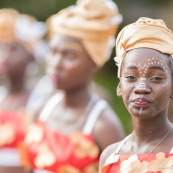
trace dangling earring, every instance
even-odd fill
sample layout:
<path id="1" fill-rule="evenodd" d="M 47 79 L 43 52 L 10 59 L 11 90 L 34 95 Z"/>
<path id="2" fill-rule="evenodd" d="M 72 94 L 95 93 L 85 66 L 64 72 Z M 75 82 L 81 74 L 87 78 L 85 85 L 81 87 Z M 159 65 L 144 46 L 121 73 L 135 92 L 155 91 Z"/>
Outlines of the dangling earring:
<path id="1" fill-rule="evenodd" d="M 120 96 L 118 97 L 122 96 L 121 91 L 121 90 L 118 86 L 116 90 L 117 92 L 117 96 Z"/>

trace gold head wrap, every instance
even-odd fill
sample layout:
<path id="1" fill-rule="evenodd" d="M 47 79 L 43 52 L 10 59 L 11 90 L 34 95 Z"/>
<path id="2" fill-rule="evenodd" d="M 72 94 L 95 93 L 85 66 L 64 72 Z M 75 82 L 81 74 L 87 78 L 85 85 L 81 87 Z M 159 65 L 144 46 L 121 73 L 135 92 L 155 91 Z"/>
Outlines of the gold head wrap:
<path id="1" fill-rule="evenodd" d="M 17 41 L 23 44 L 27 49 L 33 53 L 35 53 L 35 49 L 38 44 L 43 36 L 46 32 L 45 24 L 41 23 L 43 22 L 38 22 L 33 16 L 19 13 L 17 10 L 10 8 L 3 8 L 5 9 L 0 9 L 0 41 Z"/>
<path id="2" fill-rule="evenodd" d="M 1 9 L 0 12 L 0 40 L 13 39 L 17 38 L 16 37 L 15 32 L 14 30 L 16 21 L 20 14 L 15 10 L 13 9 Z"/>
<path id="3" fill-rule="evenodd" d="M 114 59 L 119 67 L 119 72 L 122 60 L 124 58 L 127 51 L 137 48 L 149 48 L 154 49 L 166 54 L 170 54 L 173 58 L 173 35 L 171 30 L 167 28 L 167 27 L 163 20 L 157 19 L 153 19 L 145 17 L 141 17 L 134 23 L 128 25 L 121 30 L 117 37 L 116 44 L 116 55 L 115 59 Z"/>
<path id="4" fill-rule="evenodd" d="M 122 20 L 122 18 L 115 3 L 111 0 L 81 0 L 77 1 L 76 5 L 67 8 L 62 10 L 58 13 L 52 16 L 48 20 L 48 25 L 49 35 L 52 36 L 56 34 L 61 34 L 69 36 L 75 37 L 81 40 L 85 48 L 90 56 L 93 60 L 98 66 L 102 66 L 110 57 L 112 51 L 114 39 L 117 29 L 119 25 Z"/>

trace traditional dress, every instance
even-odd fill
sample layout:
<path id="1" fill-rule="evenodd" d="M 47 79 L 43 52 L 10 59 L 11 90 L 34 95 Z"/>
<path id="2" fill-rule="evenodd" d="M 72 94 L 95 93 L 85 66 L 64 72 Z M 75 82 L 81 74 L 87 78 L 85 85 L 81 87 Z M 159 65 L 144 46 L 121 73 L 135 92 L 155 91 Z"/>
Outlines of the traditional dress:
<path id="1" fill-rule="evenodd" d="M 161 152 L 154 154 L 156 153 L 146 154 L 135 154 L 131 155 L 131 154 L 120 155 L 119 152 L 121 149 L 121 148 L 130 136 L 128 136 L 123 140 L 117 148 L 115 152 L 110 155 L 107 159 L 100 173 L 173 173 L 173 147 L 169 153 L 165 153 Z"/>
<path id="2" fill-rule="evenodd" d="M 90 111 L 82 131 L 77 131 L 71 134 L 65 134 L 57 131 L 48 127 L 45 122 L 48 118 L 52 110 L 58 103 L 62 98 L 59 93 L 51 98 L 46 105 L 41 114 L 37 122 L 31 129 L 27 135 L 25 141 L 22 152 L 22 161 L 23 165 L 36 169 L 43 169 L 54 172 L 61 173 L 96 173 L 98 169 L 98 161 L 100 153 L 97 145 L 96 145 L 92 135 L 92 131 L 94 126 L 97 119 L 101 113 L 105 108 L 107 104 L 105 101 L 101 100 L 97 101 Z"/>
<path id="3" fill-rule="evenodd" d="M 0 166 L 18 166 L 20 163 L 20 156 L 18 150 L 18 149 L 24 138 L 25 133 L 25 129 L 23 125 L 24 125 L 22 117 L 23 116 L 20 111 L 12 111 L 0 110 Z"/>

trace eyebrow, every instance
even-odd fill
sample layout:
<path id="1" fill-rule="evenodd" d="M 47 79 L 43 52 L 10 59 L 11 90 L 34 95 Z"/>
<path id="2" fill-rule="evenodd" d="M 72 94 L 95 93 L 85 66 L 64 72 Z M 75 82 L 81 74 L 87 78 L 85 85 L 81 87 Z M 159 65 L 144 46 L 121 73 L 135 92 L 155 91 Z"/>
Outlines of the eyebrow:
<path id="1" fill-rule="evenodd" d="M 128 66 L 127 69 L 139 69 L 135 66 Z"/>
<path id="2" fill-rule="evenodd" d="M 155 69 L 158 70 L 156 69 L 163 71 L 165 70 L 161 67 L 159 66 L 152 66 L 148 68 L 151 69 Z"/>

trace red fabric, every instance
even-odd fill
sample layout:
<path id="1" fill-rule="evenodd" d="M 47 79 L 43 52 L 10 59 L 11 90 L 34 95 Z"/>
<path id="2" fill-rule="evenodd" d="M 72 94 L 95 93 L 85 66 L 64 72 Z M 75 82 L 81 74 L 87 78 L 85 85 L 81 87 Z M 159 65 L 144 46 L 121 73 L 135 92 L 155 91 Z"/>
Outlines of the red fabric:
<path id="1" fill-rule="evenodd" d="M 23 120 L 21 117 L 21 114 L 19 112 L 11 111 L 6 111 L 0 110 L 0 127 L 4 126 L 4 125 L 8 124 L 13 128 L 14 134 L 14 140 L 8 144 L 6 144 L 2 146 L 0 146 L 0 148 L 3 147 L 17 148 L 24 139 L 25 133 L 24 127 Z"/>
<path id="2" fill-rule="evenodd" d="M 82 170 L 87 166 L 93 163 L 98 162 L 99 156 L 98 154 L 96 157 L 86 157 L 80 158 L 76 156 L 75 157 L 74 151 L 76 147 L 75 143 L 71 140 L 70 135 L 63 134 L 56 131 L 48 127 L 44 122 L 38 121 L 37 124 L 43 131 L 43 136 L 42 140 L 38 142 L 26 143 L 24 145 L 23 151 L 22 151 L 25 158 L 22 158 L 28 163 L 24 163 L 22 164 L 30 165 L 30 167 L 40 169 L 35 163 L 35 160 L 38 154 L 39 146 L 40 148 L 41 144 L 46 143 L 54 154 L 55 154 L 56 160 L 51 166 L 47 166 L 43 168 L 49 171 L 56 172 L 61 166 L 70 165 L 80 170 Z M 93 143 L 93 139 L 91 135 L 87 135 L 83 134 L 83 137 Z"/>

